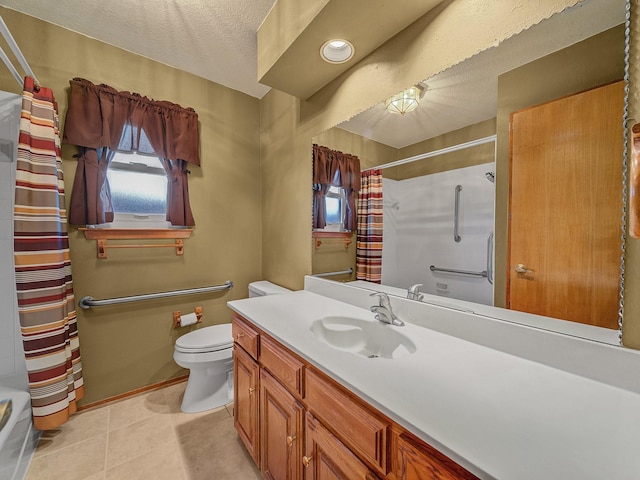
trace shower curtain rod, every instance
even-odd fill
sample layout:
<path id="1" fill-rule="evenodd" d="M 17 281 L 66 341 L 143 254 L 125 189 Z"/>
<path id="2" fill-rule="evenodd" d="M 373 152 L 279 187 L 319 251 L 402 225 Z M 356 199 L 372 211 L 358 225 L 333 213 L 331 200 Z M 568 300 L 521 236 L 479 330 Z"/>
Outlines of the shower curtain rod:
<path id="1" fill-rule="evenodd" d="M 33 78 L 37 87 L 39 87 L 39 83 L 36 77 L 25 58 L 9 30 L 1 16 L 0 18 L 0 32 L 25 72 L 28 75 Z M 17 70 L 2 48 L 0 46 L 0 57 L 20 86 L 22 88 L 24 84 L 24 79 Z"/>
<path id="2" fill-rule="evenodd" d="M 363 172 L 378 169 L 382 169 L 401 165 L 415 161 L 453 152 L 480 145 L 496 141 L 497 135 L 494 134 L 489 136 L 455 145 L 437 150 L 421 154 L 370 168 L 363 170 Z"/>

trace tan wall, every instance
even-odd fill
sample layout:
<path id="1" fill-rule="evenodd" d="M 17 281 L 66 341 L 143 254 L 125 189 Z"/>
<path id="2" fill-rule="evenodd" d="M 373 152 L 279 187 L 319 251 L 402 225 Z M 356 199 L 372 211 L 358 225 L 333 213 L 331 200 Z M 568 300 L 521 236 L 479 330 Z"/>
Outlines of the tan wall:
<path id="1" fill-rule="evenodd" d="M 485 144 L 409 163 L 383 170 L 384 177 L 402 180 L 461 168 L 493 162 L 495 158 L 495 142 Z M 399 149 L 399 158 L 407 158 L 427 152 L 431 152 L 496 134 L 496 119 L 492 118 L 483 122 L 475 124 Z"/>
<path id="2" fill-rule="evenodd" d="M 118 89 L 138 92 L 153 98 L 193 107 L 199 113 L 202 167 L 190 166 L 190 199 L 197 225 L 192 237 L 186 240 L 184 257 L 176 256 L 173 249 L 140 249 L 108 251 L 109 259 L 97 260 L 95 241 L 86 240 L 74 227 L 69 232 L 76 299 L 89 295 L 98 299 L 218 284 L 228 279 L 235 281 L 235 287 L 226 294 L 193 296 L 77 311 L 86 390 L 85 404 L 186 373 L 173 362 L 172 355 L 176 338 L 194 327 L 175 330 L 171 328 L 173 311 L 191 312 L 198 305 L 204 306 L 204 325 L 229 322 L 231 314 L 226 304 L 227 300 L 246 297 L 248 282 L 261 278 L 261 186 L 259 164 L 259 100 L 249 96 L 36 19 L 2 8 L 0 12 L 42 84 L 53 89 L 59 104 L 61 121 L 65 116 L 69 79 L 82 76 L 96 83 L 106 83 Z M 74 147 L 63 146 L 63 160 L 68 202 L 75 172 Z M 3 67 L 0 71 L 0 89 L 18 93 L 21 89 Z"/>
<path id="3" fill-rule="evenodd" d="M 619 80 L 623 78 L 624 70 L 624 28 L 620 26 L 614 28 L 500 76 L 498 84 L 498 96 L 496 172 L 495 278 L 494 283 L 495 305 L 502 306 L 506 305 L 507 230 L 509 171 L 509 128 L 510 114 L 515 111 Z"/>
<path id="4" fill-rule="evenodd" d="M 312 139 L 313 143 L 357 156 L 362 170 L 394 161 L 398 159 L 398 150 L 393 148 L 339 128 L 335 127 L 316 136 Z M 356 239 L 354 233 L 350 244 L 345 248 L 343 239 L 322 239 L 320 247 L 316 248 L 316 242 L 313 240 L 312 257 L 312 273 L 318 273 L 346 270 L 351 267 L 355 273 L 329 277 L 333 280 L 346 281 L 355 280 L 356 257 Z"/>

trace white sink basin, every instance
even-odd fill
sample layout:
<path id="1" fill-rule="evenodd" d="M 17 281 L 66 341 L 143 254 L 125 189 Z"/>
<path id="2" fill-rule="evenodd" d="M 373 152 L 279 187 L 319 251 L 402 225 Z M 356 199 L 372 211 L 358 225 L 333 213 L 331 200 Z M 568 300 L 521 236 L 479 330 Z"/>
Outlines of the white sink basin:
<path id="1" fill-rule="evenodd" d="M 416 349 L 415 345 L 405 334 L 401 333 L 402 327 L 388 325 L 375 320 L 370 321 L 358 318 L 335 316 L 330 316 L 314 321 L 311 326 L 311 331 L 319 340 L 335 349 L 360 355 L 370 358 L 381 358 L 393 359 L 414 353 Z"/>

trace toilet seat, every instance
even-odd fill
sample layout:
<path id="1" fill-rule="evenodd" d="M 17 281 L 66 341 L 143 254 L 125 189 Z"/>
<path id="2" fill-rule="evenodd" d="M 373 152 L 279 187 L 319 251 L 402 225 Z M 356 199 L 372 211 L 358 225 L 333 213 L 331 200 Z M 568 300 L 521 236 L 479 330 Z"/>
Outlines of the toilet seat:
<path id="1" fill-rule="evenodd" d="M 190 354 L 214 352 L 233 348 L 233 342 L 231 324 L 220 324 L 199 329 L 184 335 L 178 338 L 175 345 L 175 351 Z"/>

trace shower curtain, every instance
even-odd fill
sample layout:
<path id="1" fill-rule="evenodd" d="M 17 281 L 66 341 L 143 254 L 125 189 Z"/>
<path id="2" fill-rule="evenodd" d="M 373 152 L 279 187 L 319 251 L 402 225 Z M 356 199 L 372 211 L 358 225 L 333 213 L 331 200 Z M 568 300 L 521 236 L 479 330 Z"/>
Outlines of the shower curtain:
<path id="1" fill-rule="evenodd" d="M 359 194 L 357 206 L 357 220 L 356 279 L 377 283 L 381 283 L 382 264 L 383 210 L 382 177 L 380 169 L 365 171 L 361 173 L 361 188 Z"/>
<path id="2" fill-rule="evenodd" d="M 63 176 L 60 152 L 57 105 L 50 89 L 36 86 L 33 78 L 25 77 L 18 148 L 14 216 L 14 253 L 18 307 L 28 374 L 35 429 L 44 430 L 55 428 L 66 422 L 76 409 L 76 402 L 83 396 L 84 391 L 72 281 L 68 239 Z"/>

